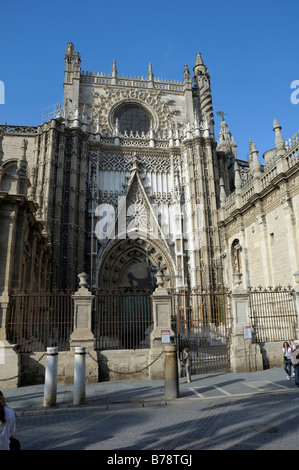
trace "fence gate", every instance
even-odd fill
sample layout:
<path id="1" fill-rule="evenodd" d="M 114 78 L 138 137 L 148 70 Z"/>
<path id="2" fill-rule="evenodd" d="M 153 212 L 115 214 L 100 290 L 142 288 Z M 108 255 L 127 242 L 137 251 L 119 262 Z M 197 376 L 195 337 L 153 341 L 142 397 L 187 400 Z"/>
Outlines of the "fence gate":
<path id="1" fill-rule="evenodd" d="M 101 350 L 124 349 L 141 349 L 149 347 L 149 337 L 153 323 L 151 301 L 151 291 L 143 291 L 132 289 L 127 290 L 98 290 L 94 291 L 95 297 L 92 324 L 92 328 L 96 341 L 95 348 Z"/>
<path id="2" fill-rule="evenodd" d="M 180 358 L 182 358 L 182 352 L 184 347 L 189 347 L 192 359 L 192 373 L 195 374 L 229 371 L 229 339 L 231 331 L 230 302 L 230 292 L 226 291 L 195 291 L 187 292 L 184 290 L 173 292 L 173 327 L 175 330 L 179 350 Z"/>

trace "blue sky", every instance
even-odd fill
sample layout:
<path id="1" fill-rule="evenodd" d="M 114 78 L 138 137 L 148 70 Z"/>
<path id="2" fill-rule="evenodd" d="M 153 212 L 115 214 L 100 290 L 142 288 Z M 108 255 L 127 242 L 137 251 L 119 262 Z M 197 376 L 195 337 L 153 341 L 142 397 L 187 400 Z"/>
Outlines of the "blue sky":
<path id="1" fill-rule="evenodd" d="M 273 119 L 278 118 L 285 141 L 299 130 L 299 105 L 291 104 L 291 83 L 299 78 L 299 37 L 298 32 L 299 0 L 280 1 L 276 0 L 206 0 L 190 0 L 186 2 L 175 0 L 153 0 L 146 2 L 139 0 L 89 1 L 84 3 L 76 0 L 69 2 L 54 0 L 50 1 L 2 2 L 0 9 L 1 25 L 1 44 L 0 79 L 5 85 L 5 104 L 0 104 L 0 124 L 6 122 L 12 125 L 39 125 L 43 109 L 63 99 L 64 55 L 67 42 L 73 42 L 76 50 L 81 53 L 81 69 L 96 72 L 111 72 L 113 59 L 117 62 L 118 74 L 146 75 L 151 61 L 155 77 L 183 80 L 184 64 L 188 64 L 191 74 L 197 51 L 201 53 L 210 73 L 217 135 L 219 131 L 220 118 L 215 114 L 219 110 L 223 110 L 230 129 L 238 146 L 238 158 L 247 159 L 250 138 L 255 142 L 260 156 L 267 150 L 274 147 Z"/>

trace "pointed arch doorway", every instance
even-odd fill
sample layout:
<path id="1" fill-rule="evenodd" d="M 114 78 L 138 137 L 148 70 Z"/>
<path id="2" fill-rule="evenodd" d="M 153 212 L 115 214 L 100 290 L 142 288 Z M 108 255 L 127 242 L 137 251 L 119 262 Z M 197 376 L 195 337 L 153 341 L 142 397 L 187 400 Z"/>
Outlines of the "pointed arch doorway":
<path id="1" fill-rule="evenodd" d="M 93 326 L 97 349 L 141 349 L 149 347 L 149 340 L 153 325 L 153 320 L 151 302 L 151 296 L 156 286 L 155 274 L 158 264 L 162 267 L 165 277 L 165 287 L 170 287 L 174 278 L 174 271 L 171 259 L 159 240 L 152 240 L 139 238 L 134 239 L 128 238 L 111 242 L 103 254 L 99 270 L 98 285 L 99 287 L 95 293 L 95 306 Z"/>

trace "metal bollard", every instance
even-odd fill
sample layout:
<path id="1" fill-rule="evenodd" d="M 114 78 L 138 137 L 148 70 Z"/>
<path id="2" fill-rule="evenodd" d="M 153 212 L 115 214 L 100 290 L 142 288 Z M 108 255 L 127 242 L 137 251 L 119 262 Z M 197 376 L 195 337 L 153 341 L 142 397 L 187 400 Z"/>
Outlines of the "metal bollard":
<path id="1" fill-rule="evenodd" d="M 48 347 L 47 350 L 46 367 L 44 389 L 44 395 L 43 406 L 46 407 L 52 406 L 56 406 L 57 381 L 57 375 L 58 353 L 58 347 Z"/>
<path id="2" fill-rule="evenodd" d="M 177 351 L 177 345 L 173 343 L 169 344 L 164 344 L 164 377 L 165 393 L 165 397 L 170 399 L 179 397 L 179 387 L 178 374 Z"/>
<path id="3" fill-rule="evenodd" d="M 85 365 L 86 359 L 86 347 L 75 347 L 75 353 L 74 376 L 74 390 L 73 405 L 80 405 L 85 403 L 86 394 L 85 389 L 85 385 L 86 363 Z"/>

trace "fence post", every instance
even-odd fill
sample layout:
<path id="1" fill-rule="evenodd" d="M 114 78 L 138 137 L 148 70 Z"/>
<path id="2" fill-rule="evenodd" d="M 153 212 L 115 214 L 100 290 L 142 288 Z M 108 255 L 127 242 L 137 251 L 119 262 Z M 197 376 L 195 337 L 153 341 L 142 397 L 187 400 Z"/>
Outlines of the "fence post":
<path id="1" fill-rule="evenodd" d="M 295 287 L 295 307 L 297 316 L 295 328 L 295 334 L 296 338 L 294 338 L 298 343 L 299 339 L 299 271 L 296 271 L 294 275 L 296 284 Z"/>
<path id="2" fill-rule="evenodd" d="M 76 293 L 72 296 L 74 303 L 74 330 L 70 337 L 70 348 L 73 352 L 77 346 L 85 347 L 88 354 L 88 359 L 86 362 L 86 370 L 87 368 L 86 381 L 89 383 L 94 383 L 98 382 L 98 363 L 97 354 L 95 350 L 95 338 L 92 329 L 92 307 L 94 296 L 87 288 L 87 274 L 82 273 L 77 276 L 80 280 L 80 287 Z"/>
<path id="3" fill-rule="evenodd" d="M 162 331 L 169 332 L 169 339 L 170 343 L 174 343 L 174 333 L 171 327 L 171 307 L 172 297 L 164 287 L 164 276 L 161 270 L 156 273 L 157 283 L 157 287 L 151 296 L 154 326 L 150 336 L 150 363 L 154 361 L 154 364 L 149 367 L 149 378 L 153 380 L 158 379 L 162 379 L 164 374 L 163 365 L 163 355 L 161 355 L 163 351 L 162 344 Z M 155 361 L 160 354 L 161 356 L 161 358 Z"/>
<path id="4" fill-rule="evenodd" d="M 45 377 L 43 406 L 45 407 L 56 406 L 57 380 L 57 375 L 58 353 L 58 347 L 48 347 L 47 349 L 46 368 Z"/>
<path id="5" fill-rule="evenodd" d="M 230 361 L 232 372 L 250 372 L 259 370 L 263 370 L 263 365 L 262 356 L 259 345 L 252 342 L 252 338 L 246 337 L 244 328 L 250 326 L 249 319 L 249 293 L 243 288 L 241 279 L 242 275 L 241 273 L 234 273 L 234 285 L 231 296 L 232 302 L 232 332 L 230 348 Z"/>
<path id="6" fill-rule="evenodd" d="M 178 369 L 177 350 L 177 345 L 173 343 L 171 344 L 164 344 L 164 378 L 165 394 L 165 398 L 173 399 L 179 397 Z"/>
<path id="7" fill-rule="evenodd" d="M 85 389 L 86 365 L 86 347 L 75 347 L 75 352 L 74 375 L 74 390 L 73 405 L 81 405 L 85 403 L 86 394 Z"/>

